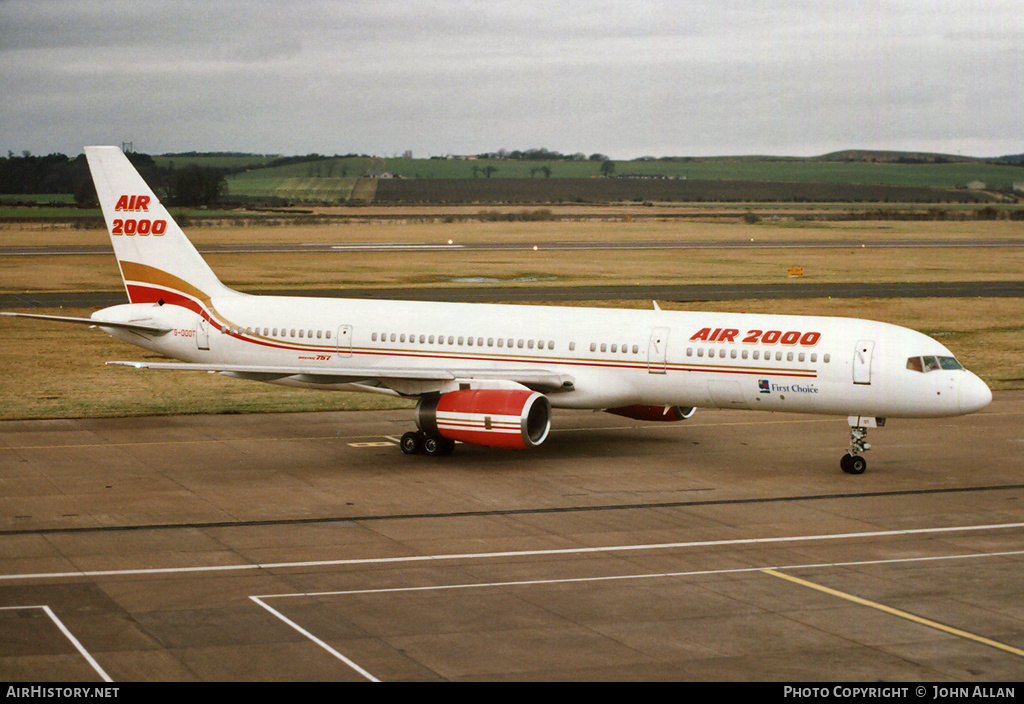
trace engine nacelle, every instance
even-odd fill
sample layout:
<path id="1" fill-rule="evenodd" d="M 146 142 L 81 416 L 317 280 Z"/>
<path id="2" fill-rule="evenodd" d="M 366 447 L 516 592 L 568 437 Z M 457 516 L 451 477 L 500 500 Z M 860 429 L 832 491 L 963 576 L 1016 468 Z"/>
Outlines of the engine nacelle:
<path id="1" fill-rule="evenodd" d="M 664 406 L 633 405 L 623 407 L 604 409 L 609 413 L 637 420 L 652 421 L 664 421 L 671 422 L 684 420 L 692 417 L 696 411 L 696 407 Z"/>
<path id="2" fill-rule="evenodd" d="M 484 389 L 468 389 L 450 392 L 439 396 L 424 396 L 417 404 L 415 416 L 417 427 L 424 432 L 476 445 L 516 449 L 538 446 L 545 440 L 550 430 L 551 408 L 547 397 L 538 392 L 526 390 Z"/>

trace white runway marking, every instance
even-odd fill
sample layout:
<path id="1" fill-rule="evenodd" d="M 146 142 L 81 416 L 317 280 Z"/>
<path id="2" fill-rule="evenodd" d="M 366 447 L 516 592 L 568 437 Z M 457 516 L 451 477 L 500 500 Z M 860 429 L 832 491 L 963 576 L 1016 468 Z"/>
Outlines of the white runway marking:
<path id="1" fill-rule="evenodd" d="M 44 605 L 28 606 L 0 607 L 0 611 L 27 609 L 41 609 L 85 659 L 104 681 L 109 682 L 113 681 L 98 663 L 49 607 Z"/>
<path id="2" fill-rule="evenodd" d="M 643 580 L 757 572 L 794 580 L 806 585 L 810 583 L 783 575 L 781 571 L 830 567 L 842 567 L 941 561 L 1024 555 L 1024 550 L 1001 552 L 843 562 L 796 564 L 767 567 L 753 567 L 675 572 L 626 574 L 613 576 L 506 581 L 481 583 L 461 583 L 442 585 L 347 590 L 250 596 L 250 599 L 364 677 L 375 682 L 380 681 L 353 661 L 268 605 L 265 600 L 276 599 L 383 594 L 519 587 Z M 890 613 L 914 620 L 922 624 L 1017 655 L 1023 655 L 1019 649 L 934 622 L 914 617 L 904 612 L 888 609 Z M 859 599 L 862 604 L 886 610 L 883 606 Z"/>
<path id="3" fill-rule="evenodd" d="M 365 678 L 373 682 L 381 681 L 375 677 L 356 663 L 342 654 L 322 640 L 317 637 L 262 601 L 260 597 L 250 596 L 251 600 L 302 635 L 310 640 L 344 663 Z"/>
<path id="4" fill-rule="evenodd" d="M 363 565 L 527 557 L 646 551 L 689 548 L 777 544 L 822 541 L 986 531 L 1024 528 L 1024 523 L 1014 523 L 948 527 L 797 536 L 624 545 L 532 550 L 424 555 L 413 555 L 401 557 L 348 559 L 204 566 L 80 571 L 0 575 L 0 582 L 34 579 L 194 573 L 268 569 L 266 570 L 354 565 Z"/>

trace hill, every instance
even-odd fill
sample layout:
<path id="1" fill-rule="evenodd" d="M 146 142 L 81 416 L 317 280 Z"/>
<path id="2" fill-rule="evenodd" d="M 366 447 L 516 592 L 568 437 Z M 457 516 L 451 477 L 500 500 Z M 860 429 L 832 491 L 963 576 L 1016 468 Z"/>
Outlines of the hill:
<path id="1" fill-rule="evenodd" d="M 370 202 L 598 202 L 648 200 L 687 201 L 723 201 L 792 200 L 796 202 L 974 202 L 990 200 L 1015 200 L 1014 185 L 1024 183 L 1024 155 L 988 159 L 916 152 L 846 150 L 814 157 L 756 156 L 702 157 L 651 157 L 614 162 L 599 154 L 566 156 L 543 149 L 524 152 L 500 152 L 487 157 L 380 158 L 361 155 L 327 156 L 316 154 L 289 156 L 221 152 L 164 154 L 155 157 L 133 154 L 133 159 L 148 163 L 158 189 L 176 171 L 189 166 L 206 166 L 223 172 L 232 202 L 260 201 L 266 204 Z M 0 159 L 0 194 L 67 194 L 88 178 L 82 157 L 71 160 L 62 155 L 9 157 Z"/>

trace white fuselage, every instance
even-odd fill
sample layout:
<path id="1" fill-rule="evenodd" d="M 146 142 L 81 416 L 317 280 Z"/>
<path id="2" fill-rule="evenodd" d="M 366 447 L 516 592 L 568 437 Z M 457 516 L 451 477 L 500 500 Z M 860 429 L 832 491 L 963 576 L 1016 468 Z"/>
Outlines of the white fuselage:
<path id="1" fill-rule="evenodd" d="M 563 375 L 572 382 L 547 394 L 553 407 L 602 409 L 634 405 L 708 407 L 886 417 L 930 417 L 960 415 L 983 408 L 992 398 L 989 389 L 976 375 L 959 367 L 926 371 L 909 368 L 910 357 L 953 359 L 949 350 L 925 334 L 886 323 L 846 318 L 562 307 L 255 296 L 233 293 L 212 298 L 210 323 L 191 310 L 176 305 L 132 304 L 105 309 L 95 315 L 108 320 L 156 320 L 174 329 L 162 337 L 108 329 L 116 337 L 185 362 L 291 366 L 328 372 L 334 368 L 375 368 L 539 369 Z M 413 395 L 448 391 L 451 387 L 436 381 L 394 380 L 376 389 L 362 384 L 317 383 L 315 377 L 266 379 L 286 384 Z"/>

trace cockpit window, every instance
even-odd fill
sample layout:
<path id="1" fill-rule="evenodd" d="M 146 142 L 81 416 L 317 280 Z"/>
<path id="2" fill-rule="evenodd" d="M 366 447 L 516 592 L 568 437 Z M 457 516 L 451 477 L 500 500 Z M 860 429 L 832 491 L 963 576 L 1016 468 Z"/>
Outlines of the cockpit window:
<path id="1" fill-rule="evenodd" d="M 921 357 L 910 357 L 907 361 L 906 368 L 910 370 L 925 373 L 941 369 L 946 370 L 962 370 L 963 368 L 955 358 L 946 356 L 925 356 Z"/>
<path id="2" fill-rule="evenodd" d="M 951 370 L 963 370 L 962 366 L 954 357 L 939 357 L 938 359 L 942 369 Z"/>

